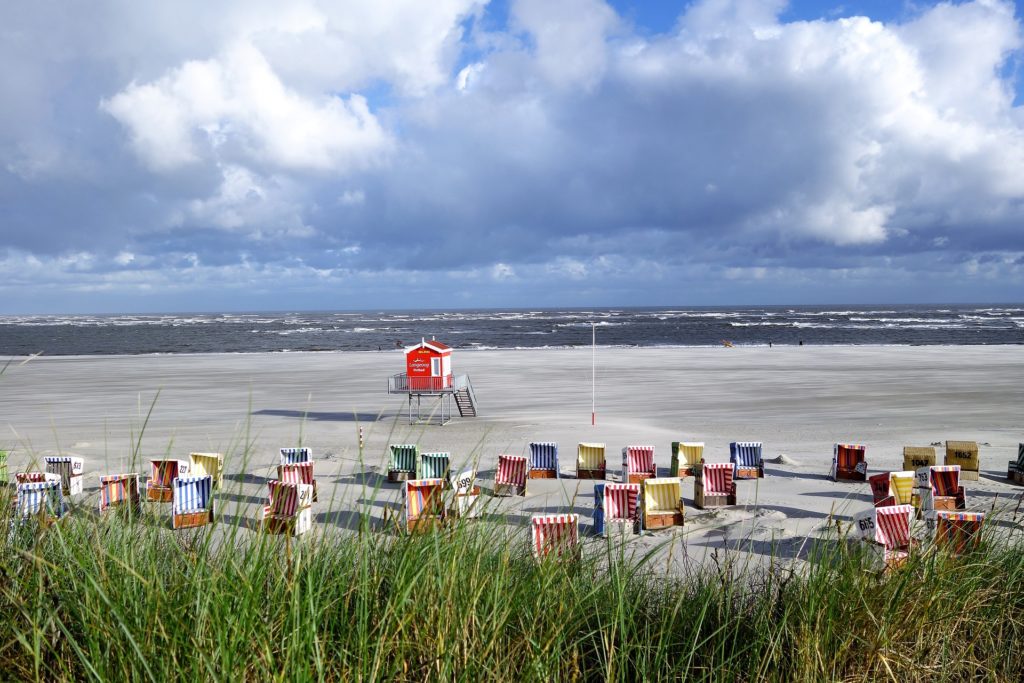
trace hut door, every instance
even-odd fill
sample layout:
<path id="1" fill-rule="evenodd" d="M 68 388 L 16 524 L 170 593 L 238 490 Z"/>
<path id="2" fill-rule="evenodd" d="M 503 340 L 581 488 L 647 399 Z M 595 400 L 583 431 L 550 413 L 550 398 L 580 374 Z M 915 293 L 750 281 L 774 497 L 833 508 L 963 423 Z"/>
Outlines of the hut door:
<path id="1" fill-rule="evenodd" d="M 431 376 L 436 377 L 441 376 L 441 357 L 432 357 L 431 360 Z"/>

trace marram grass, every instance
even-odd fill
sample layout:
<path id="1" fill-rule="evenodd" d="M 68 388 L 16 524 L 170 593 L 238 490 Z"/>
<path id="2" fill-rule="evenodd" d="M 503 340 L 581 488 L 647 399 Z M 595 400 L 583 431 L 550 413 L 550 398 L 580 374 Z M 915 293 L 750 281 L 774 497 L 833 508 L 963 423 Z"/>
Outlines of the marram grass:
<path id="1" fill-rule="evenodd" d="M 845 543 L 820 544 L 802 570 L 731 566 L 728 556 L 699 570 L 667 576 L 660 564 L 626 556 L 603 541 L 589 542 L 581 561 L 536 563 L 527 553 L 526 531 L 487 522 L 468 523 L 443 532 L 410 537 L 386 531 L 350 534 L 314 532 L 287 545 L 283 538 L 250 533 L 223 522 L 198 530 L 171 533 L 164 518 L 112 516 L 102 519 L 81 512 L 42 532 L 4 536 L 0 575 L 0 680 L 187 681 L 560 680 L 786 680 L 975 680 L 1020 681 L 1024 676 L 1024 554 L 1015 548 L 990 546 L 961 559 L 924 551 L 902 570 L 883 576 L 865 569 L 864 557 Z"/>

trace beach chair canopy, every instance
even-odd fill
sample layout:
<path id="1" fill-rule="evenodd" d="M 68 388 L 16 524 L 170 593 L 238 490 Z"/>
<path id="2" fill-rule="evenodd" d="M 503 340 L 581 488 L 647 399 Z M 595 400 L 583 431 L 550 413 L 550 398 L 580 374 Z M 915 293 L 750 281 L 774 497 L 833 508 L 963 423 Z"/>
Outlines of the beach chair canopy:
<path id="1" fill-rule="evenodd" d="M 305 484 L 313 485 L 314 481 L 314 476 L 313 471 L 314 463 L 310 461 L 305 461 L 286 464 L 282 464 L 278 466 L 278 479 L 286 483 Z"/>
<path id="2" fill-rule="evenodd" d="M 53 518 L 59 518 L 63 516 L 65 508 L 61 484 L 58 478 L 46 481 L 17 484 L 15 506 L 17 517 L 27 519 L 41 514 Z"/>
<path id="3" fill-rule="evenodd" d="M 418 454 L 418 446 L 413 444 L 391 444 L 389 447 L 390 451 L 389 460 L 389 471 L 412 473 L 416 472 L 416 465 Z"/>
<path id="4" fill-rule="evenodd" d="M 280 460 L 281 464 L 287 464 L 309 462 L 313 460 L 311 449 L 304 447 L 299 447 L 295 448 L 280 448 Z"/>
<path id="5" fill-rule="evenodd" d="M 68 456 L 58 456 L 54 457 L 44 457 L 46 471 L 55 474 L 59 474 L 64 485 L 66 488 L 71 477 L 82 475 L 84 470 L 84 459 L 80 457 Z"/>
<path id="6" fill-rule="evenodd" d="M 762 452 L 762 442 L 730 442 L 730 462 L 741 468 L 756 468 L 761 466 L 763 461 Z"/>
<path id="7" fill-rule="evenodd" d="M 673 454 L 678 460 L 678 466 L 693 466 L 699 463 L 703 459 L 705 444 L 702 442 L 672 442 Z"/>
<path id="8" fill-rule="evenodd" d="M 732 463 L 705 463 L 702 470 L 704 493 L 711 495 L 727 495 L 732 493 L 733 473 L 734 467 Z"/>
<path id="9" fill-rule="evenodd" d="M 417 479 L 445 479 L 449 476 L 450 466 L 450 453 L 444 452 L 426 452 L 419 455 L 419 467 L 417 471 Z"/>
<path id="10" fill-rule="evenodd" d="M 606 466 L 606 446 L 602 443 L 590 443 L 580 442 L 578 445 L 578 453 L 577 464 L 579 469 L 592 470 L 604 469 Z"/>
<path id="11" fill-rule="evenodd" d="M 573 555 L 577 552 L 579 543 L 577 514 L 548 514 L 544 515 L 533 515 L 531 519 L 531 546 L 534 556 L 539 559 L 553 555 L 558 557 Z"/>
<path id="12" fill-rule="evenodd" d="M 223 478 L 224 460 L 224 456 L 220 453 L 194 452 L 189 455 L 190 463 L 190 467 L 189 474 L 193 476 L 201 476 L 210 475 L 214 480 L 215 484 L 221 483 Z"/>
<path id="13" fill-rule="evenodd" d="M 603 507 L 606 521 L 626 520 L 631 521 L 636 518 L 640 492 L 640 484 L 618 483 L 608 483 L 604 484 L 603 495 Z"/>
<path id="14" fill-rule="evenodd" d="M 103 512 L 112 506 L 125 502 L 129 503 L 138 502 L 140 496 L 139 475 L 135 473 L 106 475 L 100 477 L 99 511 Z"/>
<path id="15" fill-rule="evenodd" d="M 651 445 L 631 445 L 623 448 L 623 466 L 625 470 L 622 475 L 627 478 L 631 475 L 646 475 L 652 477 L 656 475 L 655 454 L 655 447 Z"/>
<path id="16" fill-rule="evenodd" d="M 552 470 L 557 472 L 559 468 L 558 459 L 558 445 L 554 442 L 531 442 L 529 445 L 530 457 L 530 468 L 541 470 Z"/>
<path id="17" fill-rule="evenodd" d="M 652 478 L 645 480 L 643 502 L 645 510 L 650 513 L 663 513 L 679 510 L 681 495 L 681 483 L 678 477 L 667 477 L 665 478 Z"/>
<path id="18" fill-rule="evenodd" d="M 205 512 L 211 509 L 212 503 L 212 477 L 207 475 L 199 477 L 180 477 L 172 480 L 172 514 L 177 515 Z"/>
<path id="19" fill-rule="evenodd" d="M 151 460 L 151 475 L 150 480 L 154 485 L 164 487 L 171 487 L 174 479 L 184 477 L 189 474 L 189 463 L 178 460 Z"/>
<path id="20" fill-rule="evenodd" d="M 526 456 L 522 456 L 502 454 L 498 456 L 498 464 L 495 479 L 496 484 L 502 484 L 522 487 L 526 484 L 528 461 Z"/>
<path id="21" fill-rule="evenodd" d="M 865 462 L 866 452 L 866 446 L 854 444 L 836 444 L 834 450 L 835 461 L 838 469 L 849 471 L 856 470 L 859 464 Z"/>
<path id="22" fill-rule="evenodd" d="M 438 516 L 443 514 L 443 503 L 442 492 L 444 480 L 439 478 L 423 479 L 406 480 L 405 485 L 406 521 L 415 521 L 427 516 Z"/>

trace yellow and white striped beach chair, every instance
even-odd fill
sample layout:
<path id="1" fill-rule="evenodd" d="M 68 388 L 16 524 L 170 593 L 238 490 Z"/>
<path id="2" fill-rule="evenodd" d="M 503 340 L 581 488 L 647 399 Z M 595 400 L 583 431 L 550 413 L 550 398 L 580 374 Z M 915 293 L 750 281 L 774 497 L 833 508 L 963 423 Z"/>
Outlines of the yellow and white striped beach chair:
<path id="1" fill-rule="evenodd" d="M 578 479 L 588 479 L 605 480 L 607 468 L 606 455 L 606 448 L 604 443 L 596 443 L 580 442 L 578 445 L 576 475 Z"/>
<path id="2" fill-rule="evenodd" d="M 679 477 L 683 478 L 693 476 L 695 466 L 703 460 L 705 444 L 702 442 L 672 442 L 671 446 L 672 452 L 670 471 L 669 476 Z"/>
<path id="3" fill-rule="evenodd" d="M 643 529 L 651 530 L 675 526 L 682 526 L 684 522 L 684 505 L 682 500 L 681 481 L 679 477 L 647 478 L 643 483 Z"/>
<path id="4" fill-rule="evenodd" d="M 880 473 L 869 477 L 869 483 L 872 490 L 874 506 L 879 507 L 908 504 L 917 507 L 914 494 L 915 482 L 915 472 L 910 471 Z"/>
<path id="5" fill-rule="evenodd" d="M 191 466 L 189 476 L 211 476 L 214 489 L 218 490 L 223 489 L 224 471 L 224 455 L 220 453 L 192 452 L 189 457 Z"/>

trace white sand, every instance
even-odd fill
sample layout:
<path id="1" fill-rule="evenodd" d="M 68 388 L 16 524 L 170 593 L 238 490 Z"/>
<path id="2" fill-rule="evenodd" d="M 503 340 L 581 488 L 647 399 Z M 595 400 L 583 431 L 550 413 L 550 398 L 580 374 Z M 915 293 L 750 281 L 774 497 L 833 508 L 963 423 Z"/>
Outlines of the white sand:
<path id="1" fill-rule="evenodd" d="M 382 485 L 375 504 L 367 506 L 376 521 L 398 496 L 396 485 L 382 484 L 388 443 L 419 443 L 421 449 L 451 451 L 455 464 L 477 460 L 483 478 L 492 477 L 497 453 L 523 453 L 531 440 L 559 442 L 563 480 L 536 484 L 529 498 L 494 501 L 517 525 L 534 512 L 564 510 L 575 504 L 586 532 L 593 501 L 593 483 L 571 479 L 577 441 L 606 442 L 610 466 L 617 472 L 624 444 L 654 444 L 659 466 L 668 468 L 672 440 L 704 440 L 708 461 L 727 461 L 730 440 L 763 441 L 767 478 L 739 483 L 739 507 L 704 512 L 687 505 L 686 529 L 653 533 L 633 541 L 641 549 L 673 537 L 693 558 L 740 538 L 755 555 L 796 556 L 832 513 L 845 518 L 871 505 L 868 484 L 835 484 L 827 479 L 834 441 L 866 443 L 870 472 L 902 469 L 902 447 L 958 439 L 982 443 L 982 481 L 966 483 L 970 507 L 988 510 L 995 500 L 1017 502 L 1023 489 L 1004 482 L 1006 466 L 1024 437 L 1024 347 L 801 347 L 761 348 L 598 349 L 597 427 L 591 427 L 591 349 L 454 352 L 453 372 L 471 375 L 482 417 L 455 420 L 447 426 L 408 425 L 403 398 L 386 394 L 387 376 L 404 370 L 401 352 L 38 358 L 10 368 L 0 380 L 0 408 L 8 429 L 0 444 L 11 451 L 11 473 L 48 454 L 74 454 L 86 457 L 86 504 L 94 505 L 98 475 L 127 470 L 148 409 L 156 399 L 134 468 L 144 473 L 149 457 L 186 457 L 191 450 L 227 452 L 229 480 L 223 499 L 230 514 L 254 519 L 280 447 L 301 444 L 314 448 L 321 501 L 314 510 L 320 525 L 352 528 L 371 494 L 364 487 Z M 357 426 L 363 425 L 366 436 L 364 463 L 360 463 Z M 240 473 L 245 442 L 253 444 L 245 477 Z M 692 502 L 692 479 L 684 481 L 684 497 Z M 782 453 L 796 464 L 770 463 Z"/>

